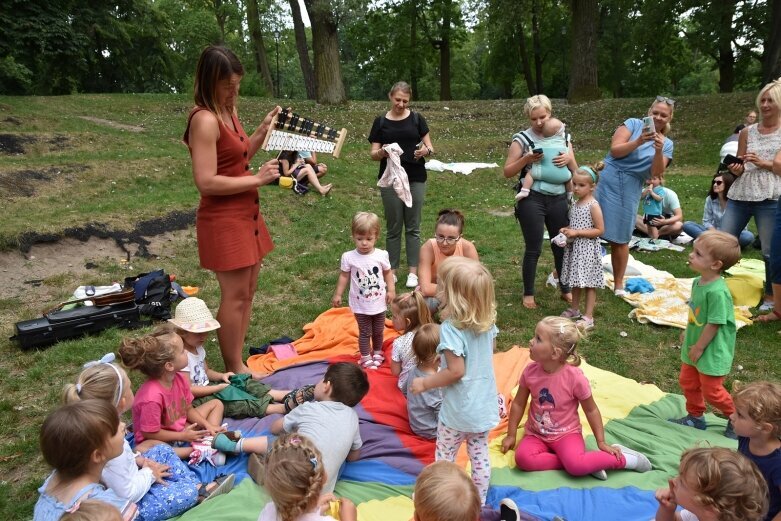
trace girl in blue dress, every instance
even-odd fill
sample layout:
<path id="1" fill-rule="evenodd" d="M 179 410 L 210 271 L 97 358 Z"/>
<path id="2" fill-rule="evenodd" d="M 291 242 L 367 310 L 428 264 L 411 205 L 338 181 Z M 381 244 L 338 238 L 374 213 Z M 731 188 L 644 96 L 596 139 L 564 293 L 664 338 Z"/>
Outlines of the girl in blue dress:
<path id="1" fill-rule="evenodd" d="M 604 160 L 605 167 L 601 174 L 595 197 L 603 210 L 605 230 L 603 237 L 610 244 L 615 293 L 619 296 L 625 296 L 624 277 L 628 261 L 629 243 L 635 223 L 635 218 L 644 183 L 652 176 L 662 176 L 672 160 L 673 152 L 673 142 L 667 136 L 673 116 L 675 100 L 658 95 L 647 112 L 654 122 L 652 127 L 646 127 L 641 119 L 628 118 L 613 134 L 610 150 Z"/>

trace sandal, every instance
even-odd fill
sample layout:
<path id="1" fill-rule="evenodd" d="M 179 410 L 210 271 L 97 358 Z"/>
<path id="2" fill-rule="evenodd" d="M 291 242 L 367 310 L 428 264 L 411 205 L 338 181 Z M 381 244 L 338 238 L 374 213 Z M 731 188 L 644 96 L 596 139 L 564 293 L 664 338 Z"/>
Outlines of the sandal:
<path id="1" fill-rule="evenodd" d="M 535 309 L 538 307 L 535 301 L 533 296 L 529 296 L 532 298 L 528 301 L 526 297 L 523 298 L 522 303 L 523 307 L 527 309 Z"/>
<path id="2" fill-rule="evenodd" d="M 574 308 L 568 308 L 568 309 L 561 313 L 560 316 L 566 318 L 574 319 L 582 317 L 581 316 L 581 314 L 579 310 Z"/>
<path id="3" fill-rule="evenodd" d="M 311 384 L 292 390 L 283 398 L 282 402 L 285 408 L 286 413 L 288 413 L 298 406 L 306 402 L 314 401 L 314 392 L 315 386 Z"/>
<path id="4" fill-rule="evenodd" d="M 202 485 L 198 490 L 198 498 L 197 500 L 199 504 L 219 495 L 228 493 L 232 490 L 235 479 L 234 473 L 226 476 L 222 475 L 217 477 L 210 483 Z"/>
<path id="5" fill-rule="evenodd" d="M 594 329 L 594 322 L 593 318 L 585 317 L 587 316 L 582 316 L 576 323 L 577 327 L 584 331 L 590 331 Z"/>
<path id="6" fill-rule="evenodd" d="M 362 368 L 366 370 L 378 370 L 378 362 L 373 359 L 372 356 L 366 355 L 368 356 L 362 356 L 359 363 Z"/>
<path id="7" fill-rule="evenodd" d="M 777 310 L 773 309 L 770 313 L 755 316 L 753 319 L 756 322 L 760 322 L 764 323 L 769 322 L 773 322 L 781 320 L 781 312 Z"/>
<path id="8" fill-rule="evenodd" d="M 377 363 L 378 366 L 382 364 L 385 360 L 385 358 L 382 351 L 374 351 L 372 358 L 373 361 Z"/>

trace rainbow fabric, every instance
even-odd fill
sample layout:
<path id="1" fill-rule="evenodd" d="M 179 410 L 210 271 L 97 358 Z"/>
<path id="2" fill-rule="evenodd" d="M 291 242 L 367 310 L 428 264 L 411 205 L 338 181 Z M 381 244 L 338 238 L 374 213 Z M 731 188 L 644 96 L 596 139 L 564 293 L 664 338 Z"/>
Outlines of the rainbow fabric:
<path id="1" fill-rule="evenodd" d="M 698 442 L 733 447 L 737 444 L 722 436 L 726 421 L 709 415 L 707 432 L 671 424 L 665 419 L 685 415 L 683 397 L 664 393 L 652 385 L 645 385 L 584 363 L 581 367 L 591 384 L 593 394 L 602 414 L 608 442 L 621 444 L 645 453 L 653 464 L 653 471 L 642 474 L 630 471 L 608 471 L 608 481 L 600 481 L 592 477 L 572 477 L 561 471 L 527 473 L 516 469 L 512 453 L 500 454 L 499 447 L 506 431 L 506 419 L 490 433 L 492 475 L 488 503 L 496 509 L 502 498 L 511 497 L 524 512 L 543 520 L 559 516 L 569 520 L 650 520 L 656 511 L 655 489 L 665 486 L 676 473 L 681 452 Z M 369 372 L 371 390 L 357 408 L 363 445 L 360 461 L 345 464 L 335 494 L 349 498 L 357 504 L 360 521 L 407 521 L 413 517 L 411 496 L 417 475 L 424 466 L 433 461 L 434 442 L 413 435 L 409 428 L 404 397 L 399 391 L 386 363 L 377 371 Z M 330 362 L 356 360 L 357 332 L 350 310 L 337 309 L 328 311 L 306 326 L 304 337 L 295 343 L 299 357 L 278 361 L 271 354 L 250 358 L 248 365 L 254 370 L 276 370 L 264 380 L 276 389 L 287 389 L 319 381 Z M 216 469 L 204 464 L 197 470 L 205 481 L 220 473 L 233 472 L 240 483 L 230 494 L 217 497 L 184 514 L 180 519 L 189 521 L 256 520 L 268 497 L 246 474 L 247 456 L 230 457 L 227 465 Z M 510 397 L 528 360 L 528 349 L 513 347 L 507 351 L 493 355 L 498 391 Z M 275 417 L 232 421 L 230 427 L 242 430 L 245 436 L 266 434 Z M 588 449 L 596 450 L 596 444 L 584 416 L 580 414 Z M 386 357 L 395 333 L 386 327 Z M 457 462 L 468 468 L 468 460 L 462 448 Z"/>

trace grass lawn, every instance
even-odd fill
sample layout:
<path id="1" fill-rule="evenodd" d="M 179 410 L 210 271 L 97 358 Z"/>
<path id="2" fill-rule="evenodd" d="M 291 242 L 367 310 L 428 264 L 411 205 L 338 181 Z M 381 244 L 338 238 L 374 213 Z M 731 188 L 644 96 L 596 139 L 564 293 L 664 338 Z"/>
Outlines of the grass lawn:
<path id="1" fill-rule="evenodd" d="M 19 154 L 0 147 L 0 251 L 16 250 L 29 232 L 54 235 L 92 223 L 99 230 L 131 231 L 142 221 L 196 208 L 199 199 L 191 177 L 189 156 L 181 140 L 191 99 L 172 95 L 79 95 L 53 98 L 0 98 L 0 140 L 21 146 Z M 46 413 L 57 405 L 63 384 L 74 380 L 83 363 L 115 350 L 124 331 L 112 330 L 85 339 L 60 343 L 45 350 L 24 352 L 8 340 L 15 322 L 39 316 L 41 311 L 67 298 L 81 283 L 101 285 L 160 266 L 177 275 L 179 283 L 201 287 L 200 295 L 213 310 L 219 301 L 215 276 L 199 268 L 194 230 L 190 228 L 168 240 L 157 258 L 131 258 L 129 264 L 95 250 L 89 275 L 76 275 L 66 266 L 20 297 L 0 297 L 0 465 L 0 519 L 29 519 L 39 486 L 48 472 L 38 452 L 38 429 Z M 292 104 L 298 113 L 349 132 L 341 159 L 323 155 L 334 190 L 326 198 L 311 193 L 303 197 L 273 185 L 260 190 L 261 208 L 277 245 L 261 273 L 247 345 L 258 345 L 279 336 L 299 337 L 303 325 L 328 308 L 337 277 L 340 253 L 351 248 L 350 219 L 356 210 L 383 211 L 376 183 L 377 163 L 369 160 L 367 135 L 374 117 L 387 109 L 387 103 L 362 102 L 334 108 L 301 101 Z M 557 292 L 542 285 L 552 268 L 552 256 L 546 248 L 538 266 L 538 310 L 525 310 L 521 304 L 520 264 L 524 245 L 512 213 L 512 180 L 504 180 L 500 168 L 479 170 L 468 176 L 446 173 L 430 173 L 421 234 L 432 237 L 436 211 L 447 206 L 461 209 L 467 215 L 466 237 L 475 242 L 481 257 L 496 279 L 500 349 L 527 343 L 539 318 L 564 310 Z M 686 219 L 699 220 L 721 143 L 753 103 L 754 93 L 687 97 L 678 101 L 671 138 L 675 141 L 675 160 L 667 175 L 667 185 L 679 194 Z M 677 393 L 679 329 L 634 323 L 627 318 L 631 306 L 602 290 L 597 298 L 596 329 L 579 349 L 592 364 Z M 521 100 L 414 104 L 426 116 L 439 160 L 445 161 L 489 161 L 502 165 L 511 134 L 525 126 Z M 613 130 L 627 117 L 644 115 L 649 99 L 605 100 L 577 106 L 555 106 L 555 113 L 570 126 L 580 164 L 594 162 L 605 156 Z M 734 367 L 743 366 L 728 377 L 728 386 L 736 380 L 776 379 L 779 372 L 778 327 L 758 325 L 740 330 Z M 638 259 L 681 277 L 694 276 L 685 264 L 686 254 L 667 251 L 650 254 L 634 253 Z M 265 99 L 241 99 L 240 114 L 249 132 L 273 104 Z M 210 364 L 221 367 L 216 341 L 207 344 Z M 261 151 L 252 163 L 255 167 L 274 154 Z M 749 247 L 745 256 L 760 258 L 759 252 Z M 400 282 L 405 281 L 405 266 L 400 267 Z"/>

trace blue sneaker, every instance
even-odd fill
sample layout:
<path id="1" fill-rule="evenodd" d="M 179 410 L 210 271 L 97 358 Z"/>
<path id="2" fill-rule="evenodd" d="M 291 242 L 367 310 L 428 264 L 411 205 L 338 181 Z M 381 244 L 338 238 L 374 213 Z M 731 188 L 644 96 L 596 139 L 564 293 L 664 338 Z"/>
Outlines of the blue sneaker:
<path id="1" fill-rule="evenodd" d="M 695 428 L 701 430 L 706 430 L 707 425 L 705 420 L 703 416 L 698 417 L 688 414 L 684 417 L 675 419 L 668 419 L 670 422 L 686 426 Z"/>
<path id="2" fill-rule="evenodd" d="M 728 422 L 726 428 L 724 432 L 724 436 L 730 439 L 737 440 L 737 436 L 734 430 L 731 420 L 728 420 Z"/>

